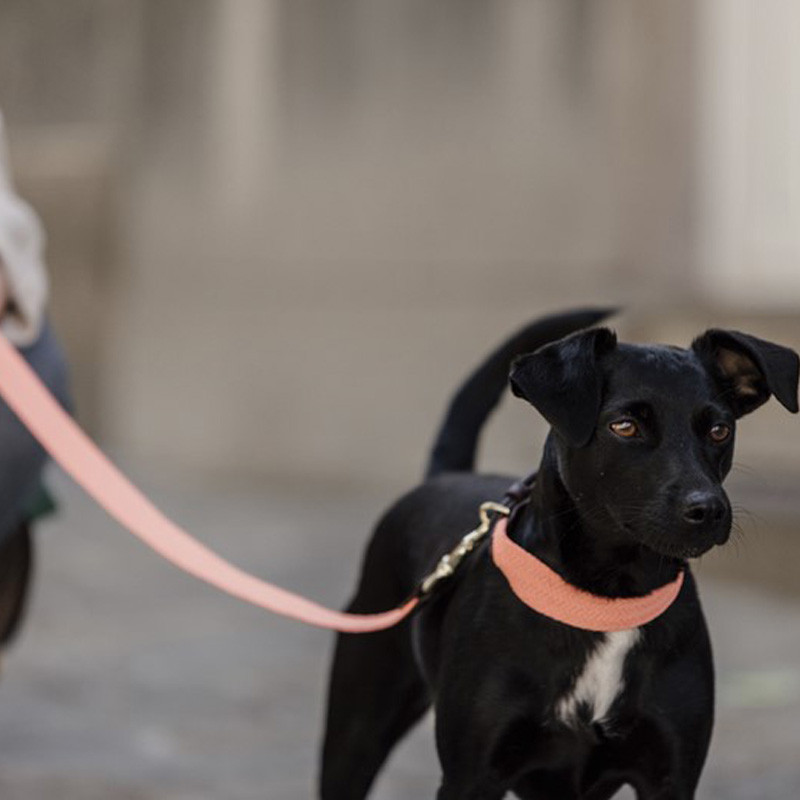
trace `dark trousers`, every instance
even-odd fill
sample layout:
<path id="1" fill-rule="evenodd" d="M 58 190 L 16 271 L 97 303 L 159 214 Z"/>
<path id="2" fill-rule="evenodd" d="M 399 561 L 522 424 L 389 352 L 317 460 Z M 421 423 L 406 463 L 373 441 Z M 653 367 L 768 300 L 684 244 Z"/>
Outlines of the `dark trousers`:
<path id="1" fill-rule="evenodd" d="M 33 508 L 44 493 L 42 486 L 42 472 L 47 459 L 45 452 L 5 403 L 0 400 L 0 646 L 5 645 L 17 630 L 25 606 L 32 569 L 33 550 L 29 522 Z M 19 350 L 43 381 L 63 405 L 70 407 L 67 370 L 65 358 L 49 324 L 45 324 L 41 335 L 33 345 Z"/>

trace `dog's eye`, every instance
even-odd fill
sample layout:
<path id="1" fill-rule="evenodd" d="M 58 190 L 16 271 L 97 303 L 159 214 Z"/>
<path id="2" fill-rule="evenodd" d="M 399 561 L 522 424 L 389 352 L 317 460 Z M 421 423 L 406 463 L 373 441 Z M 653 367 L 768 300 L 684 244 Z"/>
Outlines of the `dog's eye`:
<path id="1" fill-rule="evenodd" d="M 614 421 L 609 426 L 612 432 L 623 438 L 632 438 L 639 435 L 639 427 L 635 421 L 626 418 Z"/>
<path id="2" fill-rule="evenodd" d="M 719 444 L 723 443 L 729 439 L 732 431 L 730 426 L 724 423 L 716 423 L 709 431 L 709 438 L 715 443 Z"/>

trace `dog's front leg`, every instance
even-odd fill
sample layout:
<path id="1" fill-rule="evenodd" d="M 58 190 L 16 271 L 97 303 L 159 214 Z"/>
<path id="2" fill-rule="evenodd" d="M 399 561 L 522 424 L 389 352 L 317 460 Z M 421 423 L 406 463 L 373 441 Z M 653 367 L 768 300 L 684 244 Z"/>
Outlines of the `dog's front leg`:
<path id="1" fill-rule="evenodd" d="M 511 785 L 507 778 L 492 767 L 491 759 L 494 743 L 480 731 L 473 721 L 465 719 L 460 723 L 448 715 L 444 716 L 437 711 L 436 731 L 438 752 L 443 772 L 441 785 L 437 794 L 437 800 L 501 800 L 506 794 Z"/>
<path id="2" fill-rule="evenodd" d="M 512 780 L 507 770 L 493 763 L 493 756 L 499 744 L 497 723 L 489 724 L 490 716 L 475 714 L 475 709 L 483 705 L 480 700 L 467 694 L 461 696 L 460 704 L 437 703 L 436 726 L 437 748 L 443 772 L 442 782 L 436 800 L 501 800 L 512 786 Z"/>
<path id="3" fill-rule="evenodd" d="M 667 711 L 673 714 L 672 720 L 662 714 L 661 719 L 643 718 L 635 725 L 624 739 L 606 741 L 597 754 L 607 767 L 626 773 L 628 781 L 636 791 L 637 800 L 694 800 L 699 776 L 698 761 L 702 761 L 703 753 L 694 754 L 694 761 L 688 758 L 686 751 L 691 748 L 701 750 L 708 740 L 702 728 L 703 721 L 696 722 L 694 731 L 677 726 L 676 709 L 672 708 Z M 588 792 L 586 797 L 593 798 L 593 794 Z"/>
<path id="4" fill-rule="evenodd" d="M 501 800 L 507 794 L 505 789 L 498 791 L 493 788 L 478 786 L 466 787 L 462 785 L 455 785 L 451 783 L 442 783 L 437 795 L 437 800 Z"/>
<path id="5" fill-rule="evenodd" d="M 502 693 L 487 680 L 479 691 L 450 693 L 447 700 L 459 702 L 437 703 L 436 729 L 437 747 L 444 776 L 436 800 L 501 800 L 511 791 L 518 791 L 522 781 L 533 773 L 537 774 L 536 786 L 532 788 L 526 783 L 523 796 L 532 800 L 581 800 L 575 776 L 547 771 L 552 752 L 552 743 L 547 735 L 543 735 L 541 722 L 537 714 L 529 709 L 522 711 L 519 704 L 511 706 L 501 702 Z"/>
<path id="6" fill-rule="evenodd" d="M 681 787 L 669 784 L 671 785 L 662 786 L 658 788 L 649 788 L 643 791 L 637 791 L 637 800 L 694 800 L 695 795 L 693 791 L 689 793 Z"/>

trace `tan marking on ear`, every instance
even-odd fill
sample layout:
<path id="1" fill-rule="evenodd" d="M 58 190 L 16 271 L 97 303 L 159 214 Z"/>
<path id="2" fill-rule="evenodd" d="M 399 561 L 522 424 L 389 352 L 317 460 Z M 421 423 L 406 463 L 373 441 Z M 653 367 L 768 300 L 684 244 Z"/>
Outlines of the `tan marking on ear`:
<path id="1" fill-rule="evenodd" d="M 717 352 L 717 362 L 723 374 L 734 382 L 737 394 L 747 396 L 756 396 L 760 393 L 757 385 L 761 378 L 760 371 L 752 359 L 741 353 L 721 347 Z"/>

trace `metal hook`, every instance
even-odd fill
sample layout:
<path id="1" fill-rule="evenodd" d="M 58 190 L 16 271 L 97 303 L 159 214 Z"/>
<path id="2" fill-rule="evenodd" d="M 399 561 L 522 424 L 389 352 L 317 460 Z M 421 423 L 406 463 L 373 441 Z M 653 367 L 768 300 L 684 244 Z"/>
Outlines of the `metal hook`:
<path id="1" fill-rule="evenodd" d="M 480 525 L 465 535 L 453 550 L 441 557 L 435 569 L 422 581 L 417 596 L 424 597 L 428 596 L 441 581 L 452 576 L 463 560 L 490 531 L 492 523 L 491 513 L 506 516 L 510 515 L 510 508 L 500 503 L 492 501 L 484 501 L 479 508 Z"/>

